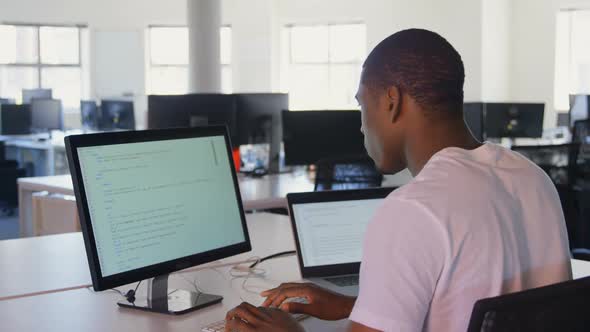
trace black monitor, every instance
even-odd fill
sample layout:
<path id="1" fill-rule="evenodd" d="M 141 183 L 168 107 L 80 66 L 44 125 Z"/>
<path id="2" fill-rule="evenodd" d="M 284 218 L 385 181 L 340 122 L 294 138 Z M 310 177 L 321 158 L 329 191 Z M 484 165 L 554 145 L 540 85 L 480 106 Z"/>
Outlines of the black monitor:
<path id="1" fill-rule="evenodd" d="M 269 161 L 268 170 L 272 173 L 280 173 L 280 154 L 282 138 L 282 131 L 281 114 L 283 110 L 287 110 L 289 105 L 288 94 L 276 93 L 249 93 L 245 94 L 235 94 L 237 113 L 237 127 L 238 139 L 234 144 L 239 145 L 269 143 Z"/>
<path id="2" fill-rule="evenodd" d="M 463 113 L 465 122 L 474 137 L 481 142 L 484 141 L 483 125 L 484 117 L 484 103 L 478 102 L 469 102 L 463 104 Z"/>
<path id="3" fill-rule="evenodd" d="M 26 104 L 21 105 L 9 104 L 0 105 L 0 119 L 1 135 L 26 135 L 31 133 L 32 116 L 31 113 L 30 105 Z"/>
<path id="4" fill-rule="evenodd" d="M 486 138 L 519 138 L 538 138 L 542 137 L 543 127 L 544 103 L 485 103 L 485 114 L 484 118 Z"/>
<path id="5" fill-rule="evenodd" d="M 151 278 L 150 292 L 147 299 L 137 298 L 134 302 L 122 301 L 120 306 L 173 314 L 183 313 L 220 302 L 220 296 L 177 290 L 172 291 L 175 295 L 168 297 L 167 277 L 169 273 L 250 251 L 251 246 L 226 127 L 211 127 L 137 131 L 126 131 L 69 136 L 65 138 L 66 148 L 94 290 L 99 291 Z"/>
<path id="6" fill-rule="evenodd" d="M 579 120 L 585 120 L 590 118 L 590 95 L 570 95 L 570 107 L 569 114 L 570 128 L 573 128 L 575 122 Z"/>
<path id="7" fill-rule="evenodd" d="M 366 155 L 364 144 L 364 137 L 361 131 L 361 112 L 354 110 L 347 111 L 341 110 L 335 111 L 282 111 L 283 139 L 286 165 L 307 165 L 314 164 L 323 159 L 350 156 Z"/>
<path id="8" fill-rule="evenodd" d="M 98 130 L 100 121 L 100 109 L 95 101 L 81 101 L 80 105 L 81 117 L 81 124 L 84 129 L 89 130 Z"/>
<path id="9" fill-rule="evenodd" d="M 25 104 L 30 104 L 33 99 L 52 99 L 52 90 L 50 89 L 23 89 L 22 92 L 22 103 Z"/>
<path id="10" fill-rule="evenodd" d="M 101 100 L 101 114 L 99 126 L 99 130 L 135 130 L 135 126 L 134 105 L 132 101 L 110 100 Z"/>
<path id="11" fill-rule="evenodd" d="M 153 129 L 194 127 L 212 125 L 225 125 L 229 128 L 231 140 L 234 145 L 238 141 L 236 117 L 236 105 L 234 96 L 227 94 L 188 94 L 184 95 L 152 95 L 148 96 L 148 128 Z"/>
<path id="12" fill-rule="evenodd" d="M 63 130 L 63 116 L 61 100 L 53 99 L 33 99 L 31 103 L 32 123 L 31 127 L 33 131 L 40 131 Z"/>
<path id="13" fill-rule="evenodd" d="M 287 110 L 289 106 L 288 94 L 276 93 L 249 93 L 245 94 L 235 94 L 237 111 L 238 140 L 237 144 L 242 145 L 250 144 L 271 143 L 273 136 L 273 130 L 277 130 L 281 128 L 281 114 L 283 110 Z M 278 135 L 279 142 L 282 133 L 278 130 Z"/>

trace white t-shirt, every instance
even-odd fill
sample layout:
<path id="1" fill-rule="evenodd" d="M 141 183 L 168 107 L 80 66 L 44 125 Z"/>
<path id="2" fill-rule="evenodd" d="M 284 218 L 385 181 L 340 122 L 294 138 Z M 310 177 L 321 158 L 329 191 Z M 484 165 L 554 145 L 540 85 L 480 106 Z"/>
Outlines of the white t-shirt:
<path id="1" fill-rule="evenodd" d="M 365 236 L 360 276 L 360 292 L 350 319 L 371 328 L 384 331 L 466 331 L 475 301 L 480 299 L 571 279 L 571 267 L 568 242 L 564 218 L 557 192 L 550 180 L 542 170 L 520 155 L 502 147 L 487 143 L 474 150 L 447 148 L 434 155 L 414 180 L 388 196 L 368 226 Z"/>

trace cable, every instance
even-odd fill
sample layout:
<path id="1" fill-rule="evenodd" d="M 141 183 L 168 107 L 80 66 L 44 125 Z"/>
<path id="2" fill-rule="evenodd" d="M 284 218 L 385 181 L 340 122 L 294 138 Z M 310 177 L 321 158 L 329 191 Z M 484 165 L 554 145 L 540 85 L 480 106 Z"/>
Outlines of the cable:
<path id="1" fill-rule="evenodd" d="M 126 293 L 123 296 L 126 298 L 128 302 L 133 303 L 135 302 L 136 298 L 135 299 L 136 292 L 142 282 L 142 281 L 143 280 L 139 281 L 134 290 L 130 290 Z"/>
<path id="2" fill-rule="evenodd" d="M 259 264 L 265 261 L 276 258 L 289 256 L 297 254 L 296 253 L 296 251 L 283 251 L 285 252 L 281 252 L 274 254 L 270 255 L 260 259 L 249 266 L 250 269 L 252 269 L 256 267 Z"/>

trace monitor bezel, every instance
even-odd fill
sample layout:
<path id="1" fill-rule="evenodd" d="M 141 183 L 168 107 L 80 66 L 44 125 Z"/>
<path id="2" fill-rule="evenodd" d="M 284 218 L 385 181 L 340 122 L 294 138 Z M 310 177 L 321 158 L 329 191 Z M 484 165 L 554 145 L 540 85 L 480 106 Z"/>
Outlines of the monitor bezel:
<path id="1" fill-rule="evenodd" d="M 366 200 L 375 199 L 384 199 L 398 187 L 382 187 L 378 188 L 351 190 L 329 191 L 298 193 L 291 193 L 287 195 L 288 204 L 292 229 L 295 243 L 300 272 L 303 278 L 327 277 L 341 275 L 358 274 L 360 270 L 360 262 L 327 265 L 307 267 L 304 264 L 296 221 L 293 207 L 296 205 L 314 203 L 336 202 Z"/>
<path id="2" fill-rule="evenodd" d="M 252 249 L 236 173 L 231 152 L 231 144 L 226 126 L 212 126 L 210 127 L 165 129 L 159 130 L 129 131 L 67 136 L 65 140 L 66 151 L 69 163 L 85 246 L 94 290 L 101 291 L 166 274 L 247 252 Z M 228 246 L 128 271 L 103 277 L 98 258 L 94 233 L 91 222 L 79 160 L 78 148 L 119 144 L 181 139 L 192 138 L 213 137 L 216 136 L 223 136 L 225 140 L 227 153 L 244 236 L 244 241 Z"/>

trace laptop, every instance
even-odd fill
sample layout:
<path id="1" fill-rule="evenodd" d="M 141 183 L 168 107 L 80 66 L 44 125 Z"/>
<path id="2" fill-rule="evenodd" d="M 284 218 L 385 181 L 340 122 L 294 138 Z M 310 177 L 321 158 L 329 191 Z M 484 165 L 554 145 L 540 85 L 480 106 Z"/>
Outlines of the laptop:
<path id="1" fill-rule="evenodd" d="M 372 218 L 383 201 L 395 188 L 377 188 L 371 189 L 314 192 L 308 193 L 293 193 L 287 195 L 288 202 L 300 269 L 303 278 L 320 286 L 347 295 L 356 296 L 358 292 L 360 263 L 362 256 L 362 249 L 365 230 L 368 223 Z"/>

